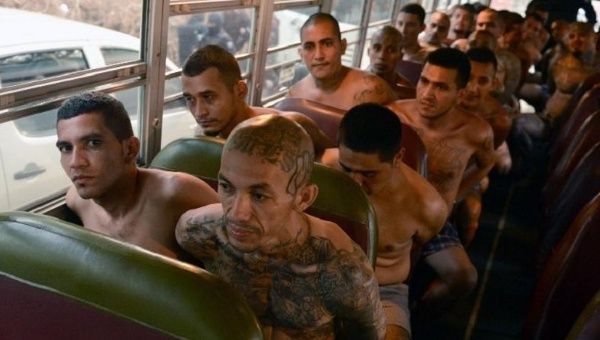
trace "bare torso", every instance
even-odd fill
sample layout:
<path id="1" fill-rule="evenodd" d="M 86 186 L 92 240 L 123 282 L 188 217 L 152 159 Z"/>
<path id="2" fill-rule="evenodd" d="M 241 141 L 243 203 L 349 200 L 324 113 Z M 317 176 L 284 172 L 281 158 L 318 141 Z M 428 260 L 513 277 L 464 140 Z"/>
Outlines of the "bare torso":
<path id="1" fill-rule="evenodd" d="M 289 89 L 288 97 L 299 97 L 319 102 L 331 106 L 347 110 L 361 103 L 371 102 L 381 104 L 387 104 L 395 99 L 395 95 L 387 83 L 382 79 L 368 72 L 352 68 L 349 68 L 344 77 L 335 89 L 325 90 L 317 87 L 315 80 L 310 74 Z"/>
<path id="2" fill-rule="evenodd" d="M 485 120 L 490 126 L 494 134 L 494 149 L 496 149 L 506 140 L 512 124 L 512 119 L 510 114 L 495 98 L 487 97 L 482 99 L 482 103 L 476 108 L 468 108 L 460 107 L 468 113 L 477 115 Z"/>
<path id="3" fill-rule="evenodd" d="M 377 197 L 369 197 L 377 214 L 379 238 L 378 244 L 376 272 L 377 278 L 380 285 L 386 285 L 404 282 L 408 277 L 410 270 L 410 262 L 411 249 L 414 240 L 423 244 L 439 232 L 447 216 L 447 209 L 441 197 L 431 185 L 421 176 L 404 164 L 401 170 L 406 178 L 405 184 L 394 193 L 387 192 Z"/>
<path id="4" fill-rule="evenodd" d="M 428 158 L 428 180 L 439 191 L 451 210 L 459 192 L 465 171 L 471 159 L 479 150 L 486 151 L 481 156 L 486 158 L 477 160 L 479 164 L 479 172 L 474 176 L 478 179 L 469 180 L 468 185 L 474 185 L 485 176 L 493 164 L 493 137 L 491 129 L 488 124 L 479 117 L 454 109 L 445 114 L 451 114 L 452 118 L 447 120 L 444 126 L 433 128 L 425 125 L 419 117 L 416 100 L 404 100 L 395 102 L 388 107 L 399 115 L 403 123 L 409 124 L 416 130 L 426 147 Z"/>
<path id="5" fill-rule="evenodd" d="M 217 195 L 207 184 L 194 177 L 185 174 L 148 169 L 139 169 L 134 192 L 123 213 L 117 215 L 111 214 L 92 199 L 81 199 L 73 187 L 67 195 L 67 204 L 80 218 L 85 228 L 104 234 L 110 237 L 130 243 L 160 254 L 176 258 L 181 252 L 175 240 L 174 230 L 179 217 L 187 210 L 218 201 Z"/>
<path id="6" fill-rule="evenodd" d="M 184 249 L 203 261 L 207 269 L 230 283 L 244 295 L 263 325 L 267 339 L 333 339 L 334 317 L 360 322 L 372 331 L 371 336 L 383 335 L 385 324 L 377 289 L 377 284 L 365 255 L 337 225 L 308 215 L 309 235 L 301 244 L 294 243 L 286 246 L 284 252 L 266 256 L 258 251 L 244 253 L 234 248 L 229 241 L 222 217 L 222 207 L 217 204 L 190 211 L 183 216 L 177 226 L 177 240 Z"/>

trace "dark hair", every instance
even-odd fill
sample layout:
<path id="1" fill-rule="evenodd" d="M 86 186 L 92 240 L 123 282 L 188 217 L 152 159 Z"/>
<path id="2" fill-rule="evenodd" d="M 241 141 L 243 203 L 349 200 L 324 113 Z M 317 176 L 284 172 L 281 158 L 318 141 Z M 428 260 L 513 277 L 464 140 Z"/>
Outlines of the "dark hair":
<path id="1" fill-rule="evenodd" d="M 480 63 L 488 64 L 492 64 L 495 70 L 497 70 L 497 66 L 498 62 L 494 52 L 487 48 L 483 47 L 478 47 L 476 48 L 472 48 L 467 51 L 466 54 L 469 60 Z"/>
<path id="2" fill-rule="evenodd" d="M 300 30 L 300 37 L 302 42 L 302 34 L 305 29 L 309 26 L 315 25 L 320 22 L 329 22 L 333 26 L 335 35 L 341 40 L 341 34 L 339 24 L 335 17 L 328 13 L 319 12 L 313 14 L 305 21 Z"/>
<path id="3" fill-rule="evenodd" d="M 545 22 L 542 16 L 541 17 L 538 13 L 532 12 L 526 14 L 525 19 L 526 20 L 529 18 L 531 18 L 539 22 L 543 25 L 545 24 Z"/>
<path id="4" fill-rule="evenodd" d="M 545 2 L 538 0 L 533 0 L 527 5 L 526 9 L 526 13 L 535 12 L 548 12 L 551 10 L 550 9 L 549 5 Z"/>
<path id="5" fill-rule="evenodd" d="M 222 81 L 231 89 L 238 81 L 242 79 L 240 68 L 234 56 L 225 49 L 217 45 L 207 45 L 197 49 L 188 57 L 184 63 L 182 70 L 183 75 L 190 77 L 197 76 L 212 67 L 216 68 L 219 71 Z"/>
<path id="6" fill-rule="evenodd" d="M 401 147 L 401 137 L 402 125 L 397 115 L 389 109 L 381 105 L 372 103 L 364 103 L 356 106 L 349 110 L 344 116 L 341 121 L 338 133 L 338 143 L 356 152 L 369 153 L 377 153 L 381 161 L 388 162 L 392 161 Z"/>
<path id="7" fill-rule="evenodd" d="M 453 48 L 438 48 L 438 49 L 430 53 L 427 57 L 425 62 L 430 64 L 449 69 L 453 69 L 457 70 L 456 82 L 459 89 L 465 87 L 469 79 L 471 70 L 469 61 L 466 55 L 462 52 Z"/>
<path id="8" fill-rule="evenodd" d="M 374 32 L 371 36 L 371 43 L 372 45 L 374 39 L 373 38 L 379 35 L 380 38 L 390 37 L 396 44 L 400 45 L 403 41 L 403 37 L 400 31 L 393 26 L 389 25 L 385 25 L 379 29 Z"/>
<path id="9" fill-rule="evenodd" d="M 61 120 L 69 119 L 84 114 L 90 114 L 95 113 L 99 114 L 103 117 L 104 123 L 120 142 L 133 136 L 133 132 L 132 125 L 126 110 L 120 101 L 107 94 L 100 92 L 87 92 L 72 97 L 64 101 L 58 110 L 57 115 L 57 123 Z"/>
<path id="10" fill-rule="evenodd" d="M 416 3 L 411 3 L 404 5 L 400 10 L 401 14 L 402 12 L 406 13 L 413 14 L 417 16 L 420 23 L 423 24 L 425 19 L 426 14 L 424 8 L 420 5 Z"/>
<path id="11" fill-rule="evenodd" d="M 505 33 L 509 33 L 515 30 L 520 30 L 520 25 L 524 24 L 524 18 L 520 14 L 506 10 L 498 10 L 498 15 L 502 21 L 505 28 Z M 519 25 L 518 28 L 514 26 Z"/>

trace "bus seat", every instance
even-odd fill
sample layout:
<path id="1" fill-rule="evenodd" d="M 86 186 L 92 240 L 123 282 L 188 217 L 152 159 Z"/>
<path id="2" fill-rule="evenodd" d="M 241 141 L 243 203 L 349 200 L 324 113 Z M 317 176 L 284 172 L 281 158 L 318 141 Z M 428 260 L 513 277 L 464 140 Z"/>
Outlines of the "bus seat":
<path id="1" fill-rule="evenodd" d="M 345 112 L 343 110 L 327 106 L 320 103 L 305 99 L 299 98 L 285 98 L 276 105 L 278 110 L 295 111 L 304 114 L 312 118 L 331 140 L 337 142 L 337 134 L 340 122 Z M 427 176 L 427 156 L 425 147 L 422 141 L 414 129 L 403 123 L 402 138 L 401 144 L 405 149 L 403 161 L 413 169 L 425 177 Z"/>
<path id="2" fill-rule="evenodd" d="M 397 85 L 394 89 L 398 97 L 398 99 L 412 99 L 416 98 L 416 88 L 414 87 Z"/>
<path id="3" fill-rule="evenodd" d="M 599 289 L 592 299 L 588 303 L 578 318 L 575 324 L 567 336 L 567 340 L 596 340 L 600 339 L 600 291 Z"/>
<path id="4" fill-rule="evenodd" d="M 400 60 L 396 65 L 395 71 L 399 73 L 407 78 L 410 82 L 413 87 L 416 87 L 421 75 L 422 70 L 424 66 L 424 64 L 412 62 L 410 61 Z"/>
<path id="5" fill-rule="evenodd" d="M 316 163 L 312 176 L 312 180 L 319 188 L 319 195 L 307 212 L 317 217 L 337 223 L 363 250 L 367 255 L 371 263 L 375 264 L 377 240 L 377 224 L 374 211 L 368 199 L 358 184 L 345 174 L 341 172 Z M 216 188 L 222 149 L 224 141 L 220 139 L 207 137 L 199 137 L 197 138 L 184 138 L 173 141 L 162 149 L 152 161 L 150 167 L 164 170 L 185 172 L 197 176 Z"/>
<path id="6" fill-rule="evenodd" d="M 597 271 L 600 266 L 600 253 L 597 248 L 600 242 L 600 194 L 598 194 L 584 206 L 570 225 L 568 230 L 557 246 L 556 250 L 544 268 L 535 288 L 525 326 L 526 338 L 539 339 L 564 339 L 587 303 L 593 296 L 600 286 L 600 276 Z"/>
<path id="7" fill-rule="evenodd" d="M 567 179 L 561 189 L 555 201 L 545 208 L 540 237 L 540 264 L 544 264 L 546 260 L 551 254 L 553 249 L 565 233 L 571 222 L 584 205 L 600 192 L 600 142 L 594 145 L 582 158 Z"/>
<path id="8" fill-rule="evenodd" d="M 0 214 L 0 327 L 3 339 L 33 339 L 50 338 L 123 339 L 127 338 L 154 339 L 188 338 L 205 339 L 262 339 L 260 327 L 254 314 L 241 295 L 215 276 L 201 269 L 98 234 L 53 217 L 39 214 L 12 211 Z"/>
<path id="9" fill-rule="evenodd" d="M 546 202 L 552 202 L 556 197 L 557 191 L 561 188 L 563 183 L 578 163 L 582 156 L 595 144 L 600 141 L 600 111 L 596 111 L 586 119 L 576 133 L 570 138 L 564 152 L 565 153 L 552 155 L 552 158 L 549 163 L 549 167 L 550 172 L 547 180 L 544 186 L 543 197 Z"/>
<path id="10" fill-rule="evenodd" d="M 565 119 L 562 124 L 558 126 L 558 130 L 556 130 L 556 134 L 551 142 L 550 155 L 557 154 L 563 154 L 567 142 L 574 134 L 589 115 L 600 108 L 600 83 L 588 91 L 583 96 L 571 113 L 567 113 Z"/>
<path id="11" fill-rule="evenodd" d="M 282 111 L 293 111 L 301 113 L 313 119 L 322 131 L 333 141 L 337 141 L 337 134 L 339 125 L 342 118 L 346 111 L 345 110 L 330 106 L 314 101 L 302 98 L 294 98 L 286 97 L 276 104 L 275 108 Z"/>

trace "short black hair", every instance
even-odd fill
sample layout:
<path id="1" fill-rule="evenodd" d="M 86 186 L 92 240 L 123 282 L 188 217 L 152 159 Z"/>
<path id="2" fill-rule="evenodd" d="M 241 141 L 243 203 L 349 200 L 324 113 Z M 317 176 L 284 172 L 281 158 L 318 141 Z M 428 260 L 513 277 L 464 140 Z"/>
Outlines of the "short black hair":
<path id="1" fill-rule="evenodd" d="M 217 45 L 206 45 L 195 50 L 186 60 L 182 68 L 182 72 L 184 76 L 193 77 L 198 75 L 213 67 L 218 70 L 222 80 L 231 89 L 238 81 L 242 79 L 240 68 L 234 56 L 225 49 Z"/>
<path id="2" fill-rule="evenodd" d="M 477 48 L 472 48 L 467 51 L 466 54 L 469 60 L 480 63 L 488 64 L 492 64 L 495 70 L 497 70 L 497 66 L 498 64 L 497 59 L 494 52 L 487 48 L 483 47 L 475 47 Z"/>
<path id="3" fill-rule="evenodd" d="M 400 13 L 403 13 L 402 12 L 416 15 L 418 19 L 421 24 L 424 24 L 426 13 L 423 7 L 417 3 L 410 3 L 405 5 L 400 9 Z"/>
<path id="4" fill-rule="evenodd" d="M 345 114 L 340 123 L 338 134 L 338 143 L 356 152 L 369 153 L 376 153 L 381 161 L 386 162 L 391 162 L 399 151 L 401 147 L 402 127 L 402 123 L 396 114 L 384 106 L 372 103 L 364 103 L 356 106 L 352 108 Z"/>
<path id="5" fill-rule="evenodd" d="M 470 62 L 465 54 L 457 49 L 451 48 L 438 48 L 438 49 L 428 54 L 425 62 L 430 64 L 449 69 L 453 69 L 457 70 L 456 82 L 459 89 L 465 87 L 468 82 L 470 75 Z"/>
<path id="6" fill-rule="evenodd" d="M 335 35 L 341 40 L 341 33 L 338 21 L 334 16 L 328 13 L 318 12 L 309 16 L 302 26 L 300 30 L 300 38 L 302 42 L 302 34 L 305 29 L 306 28 L 319 22 L 328 22 L 333 25 Z"/>
<path id="7" fill-rule="evenodd" d="M 133 136 L 133 132 L 132 125 L 126 110 L 120 101 L 107 94 L 100 92 L 86 92 L 72 97 L 64 101 L 57 111 L 57 123 L 61 120 L 73 118 L 83 114 L 91 114 L 95 113 L 99 114 L 103 117 L 104 123 L 120 142 Z"/>

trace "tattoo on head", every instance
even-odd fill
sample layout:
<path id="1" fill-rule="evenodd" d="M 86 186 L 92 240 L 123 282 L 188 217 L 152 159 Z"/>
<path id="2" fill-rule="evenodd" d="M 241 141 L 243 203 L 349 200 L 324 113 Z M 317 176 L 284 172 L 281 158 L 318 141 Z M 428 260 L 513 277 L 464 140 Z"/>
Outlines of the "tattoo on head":
<path id="1" fill-rule="evenodd" d="M 226 145 L 227 150 L 235 150 L 246 154 L 252 156 L 258 157 L 267 162 L 274 165 L 278 164 L 283 171 L 291 175 L 286 190 L 291 195 L 295 195 L 300 187 L 306 184 L 310 177 L 312 171 L 314 159 L 314 152 L 308 136 L 295 122 L 288 121 L 284 124 L 269 123 L 261 125 L 250 125 L 236 131 L 230 137 Z M 281 119 L 288 120 L 287 118 L 279 117 Z M 306 142 L 308 137 L 309 143 Z"/>

